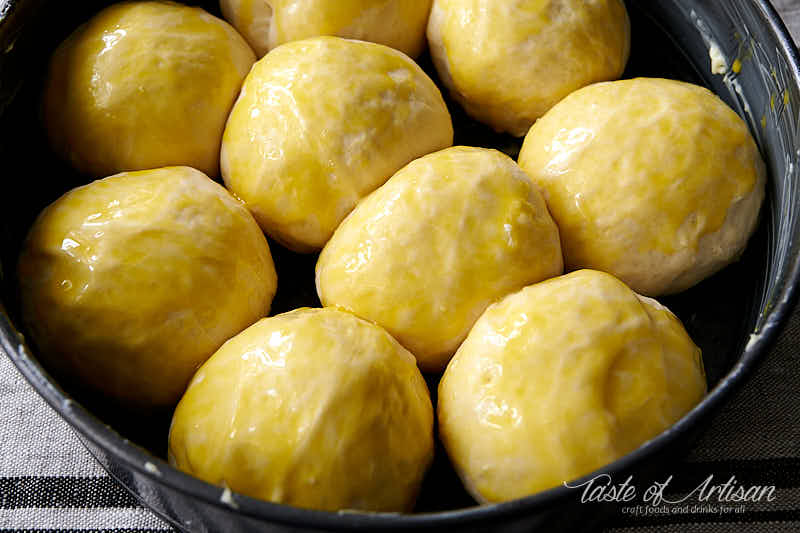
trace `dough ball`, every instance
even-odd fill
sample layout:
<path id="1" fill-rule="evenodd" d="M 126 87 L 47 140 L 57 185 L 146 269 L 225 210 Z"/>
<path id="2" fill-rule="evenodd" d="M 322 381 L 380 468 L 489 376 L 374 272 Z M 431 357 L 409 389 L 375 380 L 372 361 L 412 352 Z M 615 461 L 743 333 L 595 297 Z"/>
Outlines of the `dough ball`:
<path id="1" fill-rule="evenodd" d="M 219 0 L 224 15 L 244 36 L 259 56 L 283 43 L 317 36 L 328 35 L 374 42 L 386 45 L 399 50 L 412 57 L 419 55 L 425 46 L 425 30 L 432 0 Z"/>
<path id="2" fill-rule="evenodd" d="M 218 175 L 220 142 L 226 119 L 244 78 L 255 60 L 254 54 L 242 37 L 229 25 L 202 10 L 173 3 L 141 1 L 115 4 L 103 10 L 79 28 L 58 47 L 51 60 L 43 98 L 43 110 L 46 127 L 53 148 L 79 171 L 96 178 L 122 171 L 147 169 L 173 165 L 192 166 L 211 176 Z"/>
<path id="3" fill-rule="evenodd" d="M 487 309 L 451 361 L 439 385 L 438 414 L 441 439 L 467 489 L 481 502 L 498 502 L 523 497 L 574 480 L 616 460 L 672 425 L 701 400 L 706 390 L 701 353 L 688 336 L 678 318 L 654 300 L 639 296 L 611 275 L 592 270 L 582 270 L 524 288 Z"/>
<path id="4" fill-rule="evenodd" d="M 226 340 L 268 313 L 276 287 L 276 274 L 266 240 L 247 209 L 222 187 L 188 166 L 118 174 L 68 192 L 41 213 L 28 235 L 18 265 L 24 319 L 43 359 L 50 368 L 122 403 L 141 408 L 174 406 L 195 370 Z"/>
<path id="5" fill-rule="evenodd" d="M 593 85 L 570 95 L 537 122 L 526 138 L 519 159 L 520 165 L 543 190 L 550 211 L 560 228 L 565 262 L 568 269 L 591 268 L 612 273 L 638 292 L 651 296 L 680 292 L 716 272 L 739 256 L 755 228 L 765 189 L 765 168 L 754 140 L 740 117 L 707 89 L 678 81 L 642 78 Z"/>
<path id="6" fill-rule="evenodd" d="M 427 31 L 431 54 L 442 81 L 470 115 L 497 130 L 522 137 L 537 119 L 568 94 L 591 83 L 619 78 L 625 68 L 630 48 L 630 26 L 626 10 L 621 0 L 434 0 Z"/>
<path id="7" fill-rule="evenodd" d="M 529 284 L 561 274 L 563 267 L 558 231 L 537 188 L 511 159 L 498 151 L 479 148 L 454 147 L 417 159 L 398 172 L 383 186 L 362 201 L 338 229 L 321 254 L 316 267 L 317 290 L 322 304 L 339 306 L 383 326 L 416 356 L 422 369 L 430 371 L 441 371 L 482 312 L 494 301 Z"/>
<path id="8" fill-rule="evenodd" d="M 372 192 L 405 164 L 418 157 L 452 145 L 453 131 L 449 113 L 437 87 L 415 63 L 402 53 L 381 45 L 332 37 L 320 37 L 286 44 L 275 49 L 257 63 L 245 81 L 241 95 L 234 107 L 225 130 L 222 148 L 222 174 L 229 189 L 246 203 L 265 232 L 295 251 L 308 252 L 322 248 L 338 225 L 362 197 Z"/>
<path id="9" fill-rule="evenodd" d="M 169 458 L 172 465 L 204 480 L 256 498 L 308 508 L 331 510 L 408 511 L 413 507 L 423 476 L 433 457 L 433 409 L 425 383 L 411 355 L 382 329 L 341 310 L 304 308 L 262 320 L 229 341 L 200 368 L 174 413 L 169 440 Z"/>

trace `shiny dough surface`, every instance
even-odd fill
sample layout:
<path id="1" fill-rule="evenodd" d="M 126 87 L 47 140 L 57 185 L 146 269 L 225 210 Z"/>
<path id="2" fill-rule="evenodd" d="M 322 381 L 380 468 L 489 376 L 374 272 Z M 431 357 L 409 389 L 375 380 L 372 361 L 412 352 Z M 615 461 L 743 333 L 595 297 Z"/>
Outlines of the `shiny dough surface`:
<path id="1" fill-rule="evenodd" d="M 630 50 L 630 25 L 624 3 L 617 0 L 434 0 L 427 31 L 431 54 L 442 81 L 470 115 L 499 131 L 505 131 L 517 136 L 524 136 L 533 122 L 569 93 L 593 82 L 617 79 L 624 70 Z"/>
<path id="2" fill-rule="evenodd" d="M 241 36 L 227 23 L 199 9 L 168 2 L 122 2 L 109 6 L 79 28 L 57 48 L 51 60 L 43 97 L 44 119 L 53 148 L 80 172 L 99 178 L 123 171 L 143 170 L 166 166 L 183 165 L 194 167 L 213 177 L 218 175 L 220 145 L 225 122 L 245 76 L 255 61 L 255 55 Z"/>
<path id="3" fill-rule="evenodd" d="M 432 0 L 221 0 L 220 5 L 224 15 L 242 34 L 260 57 L 277 46 L 286 42 L 324 35 L 355 39 L 383 44 L 399 50 L 414 58 L 421 53 L 425 45 L 425 30 Z"/>
<path id="4" fill-rule="evenodd" d="M 742 119 L 709 90 L 692 84 L 664 79 L 639 78 L 591 85 L 570 95 L 539 120 L 527 135 L 519 157 L 520 165 L 542 189 L 550 210 L 560 229 L 565 262 L 568 269 L 592 268 L 612 273 L 642 294 L 652 296 L 683 291 L 739 257 L 756 225 L 764 195 L 766 172 L 756 144 Z"/>
<path id="5" fill-rule="evenodd" d="M 706 387 L 700 351 L 688 336 L 679 320 L 657 301 L 637 295 L 613 276 L 596 271 L 582 270 L 524 288 L 487 309 L 451 361 L 439 385 L 438 415 L 441 438 L 466 487 L 480 502 L 497 502 L 523 497 L 574 479 L 612 462 L 668 428 L 703 398 Z"/>
<path id="6" fill-rule="evenodd" d="M 466 147 L 453 147 L 418 159 L 399 171 L 383 186 L 360 203 L 338 229 L 321 254 L 316 267 L 317 288 L 322 304 L 340 306 L 383 326 L 416 356 L 423 370 L 441 371 L 480 314 L 494 301 L 526 285 L 561 274 L 562 262 L 558 231 L 537 188 L 509 157 L 495 150 Z"/>
<path id="7" fill-rule="evenodd" d="M 397 51 L 381 45 L 332 37 L 320 37 L 283 44 L 257 62 L 245 81 L 240 97 L 234 107 L 225 130 L 222 149 L 222 173 L 227 187 L 247 204 L 266 233 L 294 250 L 308 252 L 321 248 L 358 201 L 386 181 L 391 175 L 413 159 L 452 145 L 453 133 L 449 112 L 436 85 L 411 59 Z"/>
<path id="8" fill-rule="evenodd" d="M 44 210 L 33 225 L 20 256 L 19 275 L 24 319 L 45 361 L 51 367 L 118 401 L 139 407 L 171 407 L 177 402 L 193 373 L 223 342 L 268 313 L 276 287 L 276 274 L 266 239 L 245 207 L 225 190 L 198 171 L 184 166 L 119 174 L 70 191 Z"/>
<path id="9" fill-rule="evenodd" d="M 170 433 L 169 461 L 184 471 L 237 492 L 275 502 L 324 510 L 356 509 L 378 511 L 410 511 L 425 472 L 433 457 L 433 410 L 427 389 L 413 357 L 381 328 L 340 310 L 303 308 L 262 320 L 229 341 L 197 372 L 175 412 Z"/>

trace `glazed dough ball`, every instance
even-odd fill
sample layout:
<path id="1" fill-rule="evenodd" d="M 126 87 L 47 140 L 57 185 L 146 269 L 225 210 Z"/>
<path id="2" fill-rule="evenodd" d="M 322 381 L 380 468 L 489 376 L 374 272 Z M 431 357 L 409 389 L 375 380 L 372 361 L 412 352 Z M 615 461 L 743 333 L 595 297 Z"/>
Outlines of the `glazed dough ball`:
<path id="1" fill-rule="evenodd" d="M 44 119 L 52 147 L 79 171 L 97 177 L 128 170 L 140 170 L 173 165 L 188 165 L 213 176 L 218 174 L 220 142 L 226 119 L 244 78 L 255 60 L 254 54 L 242 37 L 228 24 L 199 9 L 166 2 L 126 2 L 109 6 L 79 28 L 58 47 L 51 60 L 43 98 Z"/>
<path id="2" fill-rule="evenodd" d="M 706 388 L 701 354 L 674 315 L 656 301 L 636 294 L 613 276 L 596 271 L 583 270 L 527 287 L 499 302 L 484 312 L 450 363 L 439 385 L 438 408 L 440 435 L 448 453 L 467 489 L 480 502 L 497 502 L 523 497 L 581 477 L 623 456 L 672 425 L 703 398 Z"/>
<path id="3" fill-rule="evenodd" d="M 339 306 L 383 326 L 416 356 L 422 369 L 430 371 L 441 371 L 482 312 L 494 301 L 529 284 L 561 274 L 563 267 L 558 231 L 537 188 L 510 158 L 498 151 L 479 148 L 454 147 L 417 159 L 398 172 L 383 186 L 362 201 L 338 229 L 321 254 L 316 267 L 317 290 L 322 304 Z"/>
<path id="4" fill-rule="evenodd" d="M 756 225 L 765 190 L 765 168 L 756 145 L 742 119 L 707 89 L 686 83 L 659 79 L 637 79 L 592 85 L 569 96 L 538 122 L 525 139 L 519 160 L 521 166 L 543 190 L 551 212 L 560 229 L 565 262 L 568 269 L 593 268 L 614 274 L 639 293 L 654 296 L 682 291 L 721 269 L 740 255 Z"/>
<path id="5" fill-rule="evenodd" d="M 48 367 L 122 403 L 141 408 L 174 406 L 194 372 L 223 342 L 268 313 L 276 287 L 276 274 L 266 239 L 245 207 L 225 190 L 198 171 L 184 166 L 119 174 L 70 191 L 44 210 L 32 227 L 20 257 L 19 268 L 23 314 L 29 330 Z"/>
<path id="6" fill-rule="evenodd" d="M 222 173 L 227 187 L 246 203 L 265 232 L 296 251 L 307 252 L 322 248 L 339 224 L 360 199 L 385 182 L 393 173 L 415 158 L 451 145 L 454 134 L 449 113 L 437 87 L 415 63 L 400 52 L 381 45 L 332 37 L 320 37 L 281 45 L 256 63 L 229 118 L 222 144 Z"/>
<path id="7" fill-rule="evenodd" d="M 419 55 L 425 44 L 425 30 L 432 0 L 219 0 L 224 15 L 244 36 L 259 56 L 283 43 L 317 36 L 328 35 L 374 42 L 386 45 L 399 50 L 412 57 Z"/>
<path id="8" fill-rule="evenodd" d="M 229 341 L 199 369 L 175 411 L 170 432 L 169 459 L 172 465 L 204 480 L 256 498 L 308 508 L 331 510 L 409 511 L 413 507 L 419 487 L 433 456 L 433 409 L 425 383 L 411 355 L 382 329 L 341 310 L 303 308 L 260 321 Z"/>
<path id="9" fill-rule="evenodd" d="M 427 31 L 432 58 L 442 81 L 470 115 L 497 130 L 522 137 L 537 119 L 568 94 L 591 83 L 619 78 L 625 68 L 630 48 L 630 26 L 626 10 L 621 0 L 434 0 Z"/>

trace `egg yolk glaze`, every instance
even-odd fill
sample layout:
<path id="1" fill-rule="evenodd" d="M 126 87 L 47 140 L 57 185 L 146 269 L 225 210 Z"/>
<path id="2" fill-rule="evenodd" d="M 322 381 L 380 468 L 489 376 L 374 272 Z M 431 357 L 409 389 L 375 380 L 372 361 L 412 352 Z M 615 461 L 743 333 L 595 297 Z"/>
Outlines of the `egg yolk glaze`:
<path id="1" fill-rule="evenodd" d="M 397 173 L 384 185 L 362 201 L 338 229 L 321 254 L 316 267 L 317 290 L 323 305 L 339 306 L 383 326 L 417 357 L 422 369 L 432 371 L 441 371 L 480 314 L 494 301 L 526 285 L 561 274 L 563 266 L 558 231 L 537 188 L 509 157 L 492 149 L 454 147 L 415 160 Z"/>
<path id="2" fill-rule="evenodd" d="M 268 313 L 276 287 L 276 274 L 267 242 L 248 210 L 223 188 L 198 171 L 184 166 L 119 174 L 70 191 L 44 210 L 38 217 L 27 238 L 18 264 L 24 320 L 47 366 L 121 403 L 138 408 L 171 407 L 177 402 L 194 372 L 223 342 Z"/>
<path id="3" fill-rule="evenodd" d="M 391 175 L 413 159 L 452 145 L 453 131 L 449 113 L 438 89 L 430 78 L 410 59 L 402 53 L 382 45 L 333 37 L 320 37 L 281 45 L 258 62 L 246 79 L 240 96 L 229 118 L 222 144 L 222 174 L 229 189 L 246 203 L 265 232 L 296 251 L 308 252 L 320 249 L 359 200 L 385 182 Z"/>
<path id="4" fill-rule="evenodd" d="M 175 412 L 170 432 L 169 457 L 171 464 L 202 479 L 256 498 L 303 507 L 326 510 L 352 509 L 393 512 L 410 510 L 433 455 L 433 411 L 428 390 L 411 354 L 382 329 L 341 310 L 304 308 L 262 320 L 224 344 L 197 372 Z"/>
<path id="5" fill-rule="evenodd" d="M 427 31 L 432 58 L 442 81 L 470 115 L 499 131 L 505 131 L 517 136 L 525 135 L 533 122 L 569 93 L 591 83 L 619 78 L 624 70 L 630 51 L 630 25 L 624 3 L 617 0 L 434 0 Z"/>
<path id="6" fill-rule="evenodd" d="M 637 295 L 613 276 L 596 271 L 582 270 L 524 288 L 486 309 L 449 364 L 439 386 L 438 409 L 440 436 L 466 487 L 480 502 L 498 502 L 527 496 L 583 476 L 621 457 L 669 427 L 701 400 L 706 390 L 701 354 L 677 318 L 655 300 Z"/>
<path id="7" fill-rule="evenodd" d="M 221 0 L 220 5 L 224 15 L 244 36 L 259 56 L 281 44 L 291 41 L 326 35 L 374 42 L 395 48 L 412 57 L 419 56 L 425 45 L 425 30 L 432 0 Z"/>
<path id="8" fill-rule="evenodd" d="M 103 10 L 79 28 L 57 48 L 51 60 L 43 97 L 43 116 L 52 147 L 79 171 L 94 177 L 102 177 L 122 171 L 141 170 L 174 165 L 188 165 L 213 176 L 218 176 L 220 142 L 226 119 L 244 78 L 255 61 L 255 55 L 241 36 L 230 25 L 200 9 L 169 2 L 143 2 L 117 3 Z"/>
<path id="9" fill-rule="evenodd" d="M 520 153 L 519 164 L 542 189 L 553 217 L 559 226 L 567 269 L 592 268 L 612 273 L 637 291 L 650 296 L 677 292 L 688 288 L 738 258 L 755 228 L 764 195 L 766 171 L 757 147 L 743 120 L 708 89 L 672 80 L 640 78 L 592 85 L 569 95 L 531 128 Z"/>

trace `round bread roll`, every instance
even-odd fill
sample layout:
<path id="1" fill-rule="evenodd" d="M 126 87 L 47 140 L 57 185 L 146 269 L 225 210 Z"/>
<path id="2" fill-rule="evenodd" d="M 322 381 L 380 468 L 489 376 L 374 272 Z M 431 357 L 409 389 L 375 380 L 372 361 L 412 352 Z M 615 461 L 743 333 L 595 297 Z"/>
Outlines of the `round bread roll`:
<path id="1" fill-rule="evenodd" d="M 335 229 L 361 198 L 371 192 L 409 161 L 452 144 L 453 131 L 449 113 L 437 87 L 415 63 L 402 53 L 381 45 L 332 37 L 319 37 L 282 45 L 257 62 L 244 84 L 241 95 L 234 107 L 225 130 L 222 148 L 222 174 L 229 189 L 246 203 L 265 232 L 293 250 L 304 252 L 316 251 L 325 244 Z"/>
<path id="2" fill-rule="evenodd" d="M 582 270 L 525 288 L 486 309 L 451 361 L 439 385 L 438 410 L 440 437 L 466 488 L 479 502 L 498 502 L 527 496 L 583 476 L 621 457 L 668 428 L 701 400 L 706 390 L 701 354 L 677 318 L 655 300 L 639 296 L 611 275 L 592 270 Z"/>
<path id="3" fill-rule="evenodd" d="M 537 119 L 568 94 L 591 83 L 619 78 L 626 65 L 630 48 L 630 24 L 623 0 L 434 0 L 427 30 L 430 51 L 440 77 L 453 96 L 471 116 L 497 130 L 522 137 Z"/>
<path id="4" fill-rule="evenodd" d="M 498 151 L 479 148 L 454 147 L 417 159 L 398 172 L 383 186 L 362 201 L 338 229 L 320 255 L 316 268 L 317 292 L 323 304 L 341 307 L 383 326 L 417 357 L 422 370 L 441 371 L 482 312 L 494 301 L 529 284 L 561 274 L 563 267 L 558 231 L 537 188 L 510 158 Z"/>
<path id="5" fill-rule="evenodd" d="M 174 413 L 169 440 L 169 463 L 204 480 L 256 498 L 308 508 L 327 510 L 411 511 L 423 477 L 433 457 L 433 410 L 427 388 L 412 356 L 382 329 L 341 310 L 304 308 L 262 320 L 227 342 L 199 369 Z"/>
<path id="6" fill-rule="evenodd" d="M 755 229 L 765 190 L 765 168 L 756 145 L 743 121 L 715 95 L 703 87 L 677 81 L 644 78 L 592 85 L 572 94 L 541 118 L 526 137 L 519 159 L 520 165 L 543 190 L 549 208 L 560 229 L 565 262 L 568 269 L 592 268 L 612 273 L 638 292 L 651 296 L 679 292 L 708 277 L 738 257 Z"/>
<path id="7" fill-rule="evenodd" d="M 212 176 L 218 175 L 220 142 L 226 119 L 244 78 L 255 60 L 254 54 L 242 37 L 229 25 L 202 10 L 168 2 L 143 1 L 119 3 L 106 8 L 80 27 L 58 47 L 52 58 L 43 97 L 43 115 L 52 147 L 79 171 L 96 178 L 127 170 L 140 170 L 173 165 L 192 166 Z"/>
<path id="8" fill-rule="evenodd" d="M 425 30 L 432 0 L 219 0 L 224 17 L 239 30 L 260 57 L 273 48 L 286 42 L 326 35 L 380 43 L 399 50 L 412 57 L 419 55 L 425 45 Z"/>
<path id="9" fill-rule="evenodd" d="M 173 407 L 195 371 L 223 342 L 268 313 L 276 287 L 276 274 L 266 240 L 247 209 L 223 188 L 198 171 L 184 166 L 119 174 L 70 191 L 44 210 L 39 216 L 27 237 L 18 266 L 24 320 L 48 367 L 123 404 L 139 408 Z"/>

